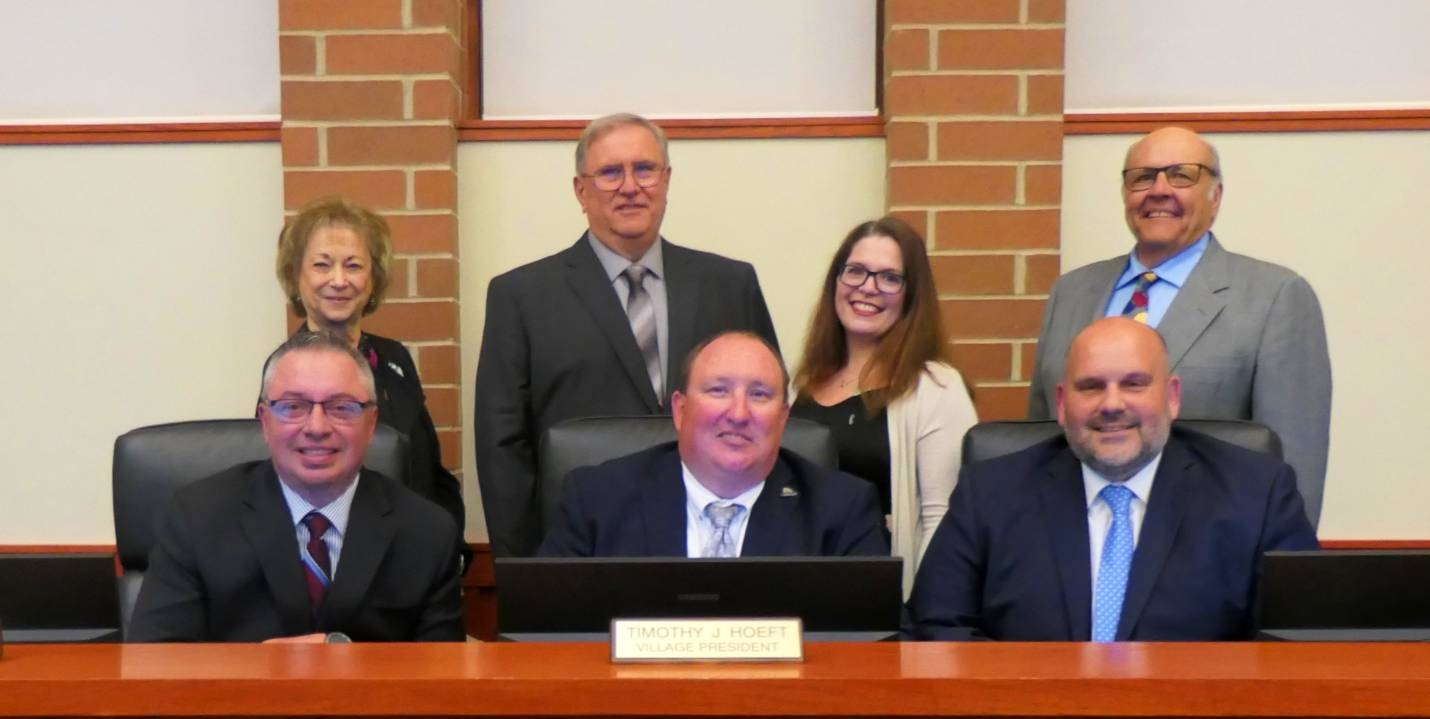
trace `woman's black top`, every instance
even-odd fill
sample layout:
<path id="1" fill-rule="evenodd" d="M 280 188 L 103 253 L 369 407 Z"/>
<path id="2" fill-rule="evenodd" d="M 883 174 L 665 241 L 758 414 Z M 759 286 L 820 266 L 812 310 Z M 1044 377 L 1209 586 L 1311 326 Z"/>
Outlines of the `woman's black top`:
<path id="1" fill-rule="evenodd" d="M 822 406 L 806 395 L 798 397 L 791 409 L 792 416 L 813 420 L 829 427 L 836 443 L 840 470 L 871 482 L 878 492 L 882 509 L 887 516 L 891 511 L 891 471 L 886 409 L 882 409 L 872 417 L 868 416 L 861 396 L 856 395 L 832 406 Z"/>

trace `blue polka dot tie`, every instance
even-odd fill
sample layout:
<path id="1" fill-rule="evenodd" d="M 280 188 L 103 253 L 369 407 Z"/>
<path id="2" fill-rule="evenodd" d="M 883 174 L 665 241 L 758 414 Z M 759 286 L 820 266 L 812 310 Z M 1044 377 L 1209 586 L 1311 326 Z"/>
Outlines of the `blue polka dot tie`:
<path id="1" fill-rule="evenodd" d="M 1102 489 L 1098 496 L 1112 509 L 1113 520 L 1105 541 L 1095 588 L 1092 639 L 1096 642 L 1110 642 L 1115 640 L 1119 623 L 1134 550 L 1132 525 L 1130 518 L 1130 504 L 1135 493 L 1121 485 L 1112 484 Z"/>

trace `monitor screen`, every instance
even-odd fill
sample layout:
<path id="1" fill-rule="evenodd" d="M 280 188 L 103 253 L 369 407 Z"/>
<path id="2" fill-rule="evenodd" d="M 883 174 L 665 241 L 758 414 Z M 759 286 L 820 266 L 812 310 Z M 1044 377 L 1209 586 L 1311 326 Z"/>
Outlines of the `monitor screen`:
<path id="1" fill-rule="evenodd" d="M 731 559 L 639 558 L 500 558 L 495 561 L 498 596 L 498 623 L 501 634 L 536 633 L 604 633 L 613 618 L 800 617 L 807 632 L 893 632 L 898 629 L 901 609 L 901 559 L 894 557 L 762 557 Z"/>
<path id="2" fill-rule="evenodd" d="M 114 555 L 102 553 L 16 553 L 0 555 L 0 620 L 3 624 L 5 639 L 12 642 L 93 641 L 118 641 L 120 620 Z"/>
<path id="3" fill-rule="evenodd" d="M 1362 641 L 1430 638 L 1430 550 L 1320 550 L 1316 551 L 1275 551 L 1266 553 L 1261 584 L 1260 627 L 1267 638 L 1320 640 L 1357 640 Z"/>

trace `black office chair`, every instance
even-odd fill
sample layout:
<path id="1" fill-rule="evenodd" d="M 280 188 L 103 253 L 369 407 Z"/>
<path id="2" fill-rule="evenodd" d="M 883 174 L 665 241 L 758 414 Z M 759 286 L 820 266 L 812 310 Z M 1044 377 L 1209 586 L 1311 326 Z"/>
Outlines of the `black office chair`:
<path id="1" fill-rule="evenodd" d="M 561 422 L 549 428 L 541 438 L 538 461 L 539 469 L 538 477 L 543 527 L 550 528 L 559 518 L 562 485 L 567 474 L 577 468 L 594 465 L 676 439 L 676 432 L 671 417 L 662 415 L 577 418 Z M 782 446 L 823 467 L 837 470 L 837 448 L 828 427 L 813 421 L 790 417 L 781 442 Z"/>
<path id="2" fill-rule="evenodd" d="M 138 428 L 116 438 L 112 468 L 113 504 L 116 543 L 122 571 L 119 581 L 121 616 L 126 635 L 150 553 L 155 544 L 160 518 L 176 489 L 241 463 L 265 459 L 270 457 L 258 419 L 229 419 L 178 422 Z M 365 466 L 401 483 L 406 479 L 409 458 L 406 438 L 390 427 L 380 423 L 365 456 Z"/>
<path id="3" fill-rule="evenodd" d="M 972 463 L 1012 453 L 1061 434 L 1062 430 L 1055 420 L 1012 420 L 979 423 L 969 430 L 963 439 L 963 462 Z M 1183 419 L 1174 421 L 1174 426 L 1202 433 L 1217 439 L 1255 451 L 1282 458 L 1281 442 L 1273 430 L 1257 422 L 1234 420 Z"/>

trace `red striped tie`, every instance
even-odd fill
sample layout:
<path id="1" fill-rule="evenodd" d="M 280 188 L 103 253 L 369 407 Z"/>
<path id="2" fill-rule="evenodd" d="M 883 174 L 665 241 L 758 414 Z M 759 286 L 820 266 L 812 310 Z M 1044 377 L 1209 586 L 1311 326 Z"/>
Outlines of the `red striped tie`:
<path id="1" fill-rule="evenodd" d="M 309 531 L 309 538 L 303 558 L 309 596 L 315 614 L 322 605 L 331 581 L 331 564 L 328 548 L 322 537 L 332 526 L 331 522 L 319 512 L 313 511 L 306 515 L 302 521 Z"/>

